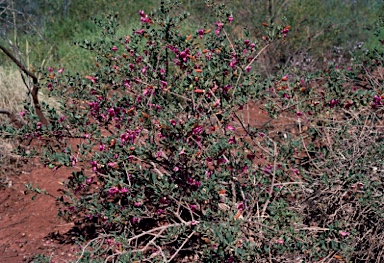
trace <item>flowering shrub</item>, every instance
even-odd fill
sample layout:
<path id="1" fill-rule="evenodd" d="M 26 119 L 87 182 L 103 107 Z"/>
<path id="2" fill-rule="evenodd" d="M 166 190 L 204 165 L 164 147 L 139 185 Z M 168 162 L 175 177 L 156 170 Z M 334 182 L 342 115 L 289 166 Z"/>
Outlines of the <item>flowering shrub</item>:
<path id="1" fill-rule="evenodd" d="M 377 200 L 374 189 L 363 190 L 370 182 L 365 176 L 369 169 L 364 168 L 366 158 L 360 158 L 360 149 L 382 139 L 382 134 L 362 140 L 357 148 L 353 148 L 350 142 L 365 130 L 355 125 L 364 119 L 363 115 L 358 115 L 341 127 L 326 114 L 343 108 L 347 111 L 358 109 L 364 100 L 370 97 L 370 119 L 373 126 L 377 111 L 382 110 L 383 97 L 374 90 L 346 98 L 341 76 L 345 76 L 345 71 L 333 70 L 328 73 L 326 90 L 310 88 L 307 78 L 290 74 L 263 81 L 252 68 L 254 61 L 271 43 L 289 35 L 290 26 L 273 27 L 263 40 L 233 39 L 225 30 L 235 18 L 223 5 L 206 2 L 218 18 L 214 25 L 205 24 L 192 32 L 181 32 L 178 25 L 188 18 L 188 14 L 174 15 L 179 12 L 176 4 L 162 4 L 157 12 L 149 14 L 139 10 L 140 25 L 131 34 L 121 38 L 116 35 L 117 16 L 109 16 L 107 21 L 95 21 L 102 29 L 102 35 L 99 42 L 92 43 L 85 41 L 78 45 L 96 53 L 97 61 L 93 72 L 87 76 L 67 73 L 67 69 L 48 69 L 45 84 L 51 95 L 61 99 L 61 109 L 55 109 L 43 104 L 49 124 L 44 126 L 27 106 L 22 115 L 29 122 L 21 129 L 13 132 L 30 139 L 53 139 L 56 143 L 47 145 L 42 155 L 43 163 L 55 170 L 63 166 L 72 167 L 76 170 L 66 181 L 59 200 L 60 206 L 59 215 L 71 221 L 93 228 L 95 234 L 86 236 L 93 239 L 83 247 L 78 262 L 131 262 L 142 260 L 158 262 L 186 261 L 211 262 L 266 262 L 266 259 L 290 262 L 294 260 L 313 261 L 332 256 L 346 257 L 362 243 L 353 238 L 364 228 L 357 225 L 353 230 L 349 223 L 353 218 L 349 211 L 339 214 L 335 199 L 341 205 L 351 205 L 339 192 L 348 193 L 348 199 L 356 193 L 366 197 L 356 203 L 363 207 L 380 209 L 381 203 L 367 204 L 364 199 Z M 276 117 L 283 116 L 293 118 L 300 135 L 284 134 L 283 140 L 272 137 L 272 126 L 251 127 L 242 115 L 250 100 L 261 100 L 270 115 Z M 333 166 L 336 159 L 341 167 L 351 167 L 351 174 L 344 174 Z M 382 148 L 367 148 L 366 154 L 372 156 L 383 153 Z M 371 217 L 382 218 L 380 214 L 372 212 Z M 337 194 L 325 192 L 330 187 Z M 341 150 L 336 155 L 334 146 Z M 314 203 L 315 196 L 321 201 Z"/>

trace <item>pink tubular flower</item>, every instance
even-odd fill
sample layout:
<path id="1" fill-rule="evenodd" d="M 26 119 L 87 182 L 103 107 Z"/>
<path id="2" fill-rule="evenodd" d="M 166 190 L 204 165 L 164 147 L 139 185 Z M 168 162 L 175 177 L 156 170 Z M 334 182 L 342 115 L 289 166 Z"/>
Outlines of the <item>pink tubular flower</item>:
<path id="1" fill-rule="evenodd" d="M 344 231 L 340 230 L 339 233 L 342 237 L 345 237 L 349 235 L 349 232 Z"/>
<path id="2" fill-rule="evenodd" d="M 119 49 L 115 46 L 114 46 L 110 49 L 114 52 L 115 52 Z"/>
<path id="3" fill-rule="evenodd" d="M 235 67 L 238 61 L 237 62 L 236 58 L 233 58 L 230 63 L 229 66 L 233 69 L 235 69 Z"/>
<path id="4" fill-rule="evenodd" d="M 190 50 L 191 49 L 187 48 L 183 51 L 179 53 L 181 54 L 179 55 L 181 59 L 185 62 L 186 62 L 190 52 Z"/>
<path id="5" fill-rule="evenodd" d="M 173 119 L 169 121 L 171 122 L 170 123 L 174 126 L 177 124 L 177 121 Z"/>
<path id="6" fill-rule="evenodd" d="M 226 129 L 229 130 L 235 131 L 235 127 L 230 125 L 228 125 L 227 124 Z"/>
<path id="7" fill-rule="evenodd" d="M 194 135 L 198 135 L 202 133 L 203 131 L 203 127 L 202 126 L 198 126 L 196 127 L 192 130 L 192 134 Z"/>
<path id="8" fill-rule="evenodd" d="M 144 34 L 144 29 L 140 29 L 140 30 L 135 31 L 135 34 L 142 35 Z"/>
<path id="9" fill-rule="evenodd" d="M 160 215 L 164 213 L 164 210 L 162 209 L 158 209 L 157 212 L 158 215 Z"/>
<path id="10" fill-rule="evenodd" d="M 130 191 L 126 188 L 124 187 L 120 189 L 120 193 L 123 194 L 127 193 Z"/>
<path id="11" fill-rule="evenodd" d="M 108 191 L 108 195 L 113 196 L 119 193 L 121 191 L 116 187 L 111 187 Z"/>
<path id="12" fill-rule="evenodd" d="M 214 102 L 213 107 L 215 108 L 219 106 L 220 104 L 220 99 L 218 99 Z"/>
<path id="13" fill-rule="evenodd" d="M 284 240 L 282 239 L 277 239 L 276 242 L 278 244 L 283 244 L 284 242 Z"/>
<path id="14" fill-rule="evenodd" d="M 193 212 L 197 209 L 197 205 L 193 204 L 192 205 L 191 203 L 190 208 L 192 211 Z"/>
<path id="15" fill-rule="evenodd" d="M 215 31 L 215 32 L 218 37 L 220 37 L 220 33 L 224 25 L 224 24 L 220 22 L 219 22 L 214 23 L 218 26 L 217 27 Z"/>
<path id="16" fill-rule="evenodd" d="M 232 15 L 231 14 L 228 18 L 229 23 L 232 23 L 233 19 L 234 19 Z"/>
<path id="17" fill-rule="evenodd" d="M 329 102 L 330 108 L 334 108 L 335 105 L 339 104 L 339 101 L 334 99 L 333 99 Z"/>
<path id="18" fill-rule="evenodd" d="M 62 73 L 64 70 L 64 68 L 62 68 L 58 70 L 58 73 Z"/>
<path id="19" fill-rule="evenodd" d="M 203 39 L 204 33 L 204 29 L 200 29 L 199 28 L 198 33 L 201 39 L 202 37 Z"/>
<path id="20" fill-rule="evenodd" d="M 228 143 L 231 144 L 236 144 L 236 140 L 235 137 L 231 137 L 233 138 L 228 139 Z"/>

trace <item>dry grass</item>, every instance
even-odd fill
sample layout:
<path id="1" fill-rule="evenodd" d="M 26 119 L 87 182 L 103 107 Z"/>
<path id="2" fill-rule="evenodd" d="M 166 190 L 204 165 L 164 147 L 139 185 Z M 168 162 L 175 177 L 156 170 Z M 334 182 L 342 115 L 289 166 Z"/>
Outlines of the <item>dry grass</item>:
<path id="1" fill-rule="evenodd" d="M 27 97 L 27 89 L 23 82 L 20 73 L 16 69 L 12 68 L 7 68 L 0 67 L 0 109 L 7 110 L 13 113 L 19 113 L 23 108 L 22 103 Z M 14 166 L 18 159 L 17 155 L 12 152 L 15 146 L 10 139 L 0 137 L 0 164 L 3 168 L 0 172 L 0 177 L 3 177 L 4 174 L 11 172 L 10 168 Z M 5 125 L 10 124 L 10 120 L 8 116 L 4 114 L 0 114 L 0 125 Z"/>
<path id="2" fill-rule="evenodd" d="M 30 101 L 30 95 L 28 95 L 28 90 L 22 78 L 20 73 L 16 68 L 8 67 L 9 68 L 0 67 L 0 110 L 6 110 L 12 113 L 17 117 L 19 117 L 19 112 L 23 110 L 23 101 L 28 100 Z M 18 146 L 16 142 L 11 141 L 11 139 L 0 136 L 0 166 L 4 169 L 0 169 L 0 178 L 5 174 L 13 173 L 20 157 L 12 151 Z M 46 96 L 43 92 L 39 92 L 39 100 L 45 102 L 52 107 L 58 108 L 58 103 L 54 98 Z M 12 125 L 9 117 L 5 114 L 0 114 L 0 126 L 7 125 Z"/>
<path id="3" fill-rule="evenodd" d="M 4 109 L 14 113 L 16 113 L 22 110 L 22 103 L 27 97 L 27 89 L 21 77 L 20 72 L 15 69 L 11 68 L 7 69 L 0 66 L 0 109 Z M 0 115 L 0 124 L 9 123 L 9 118 L 5 115 Z"/>

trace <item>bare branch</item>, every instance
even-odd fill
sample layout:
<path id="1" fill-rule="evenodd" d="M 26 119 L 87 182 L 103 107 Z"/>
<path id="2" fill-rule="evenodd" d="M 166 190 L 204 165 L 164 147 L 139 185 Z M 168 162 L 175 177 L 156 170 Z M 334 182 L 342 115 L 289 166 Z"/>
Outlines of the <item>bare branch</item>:
<path id="1" fill-rule="evenodd" d="M 31 72 L 27 69 L 25 67 L 14 55 L 3 46 L 0 43 L 0 48 L 25 74 L 32 78 L 33 82 L 33 88 L 31 93 L 35 110 L 36 113 L 40 120 L 43 125 L 47 125 L 48 121 L 47 120 L 42 112 L 41 107 L 39 103 L 38 96 L 39 85 L 38 84 L 38 78 Z"/>

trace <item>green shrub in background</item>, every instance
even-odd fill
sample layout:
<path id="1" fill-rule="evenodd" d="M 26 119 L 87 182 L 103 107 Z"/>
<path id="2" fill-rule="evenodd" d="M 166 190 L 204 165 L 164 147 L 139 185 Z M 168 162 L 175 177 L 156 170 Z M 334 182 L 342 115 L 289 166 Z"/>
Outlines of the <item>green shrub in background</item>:
<path id="1" fill-rule="evenodd" d="M 373 49 L 376 40 L 371 37 L 375 22 L 383 11 L 382 1 L 332 1 L 271 0 L 259 1 L 246 0 L 244 1 L 222 1 L 231 7 L 234 15 L 239 15 L 242 19 L 234 22 L 234 28 L 228 32 L 239 36 L 243 34 L 243 27 L 247 27 L 251 37 L 261 38 L 265 33 L 261 27 L 262 23 L 273 25 L 286 16 L 286 23 L 291 26 L 291 38 L 276 46 L 270 47 L 266 54 L 258 65 L 260 73 L 267 75 L 278 71 L 282 67 L 291 65 L 299 68 L 312 69 L 322 67 L 324 58 L 329 60 L 338 59 L 342 56 L 344 63 L 351 58 L 350 51 L 364 43 L 362 48 Z M 42 66 L 42 62 L 47 60 L 78 71 L 86 71 L 91 65 L 90 60 L 92 56 L 88 52 L 73 48 L 73 43 L 85 39 L 94 39 L 97 29 L 94 24 L 89 21 L 91 17 L 102 17 L 104 13 L 112 13 L 119 12 L 120 17 L 119 21 L 123 28 L 131 28 L 138 22 L 133 19 L 135 10 L 145 10 L 148 14 L 154 7 L 155 1 L 49 1 L 27 1 L 4 1 L 0 7 L 12 2 L 14 8 L 26 15 L 19 15 L 16 26 L 21 29 L 15 38 L 13 12 L 6 12 L 2 14 L 4 21 L 8 21 L 7 25 L 8 31 L 2 31 L 3 39 L 8 38 L 13 41 L 14 49 L 19 48 L 23 58 L 28 56 L 32 67 Z M 181 4 L 190 11 L 193 24 L 206 18 L 208 22 L 215 22 L 204 16 L 208 10 L 203 0 L 194 1 L 184 0 Z M 190 29 L 190 25 L 184 24 L 180 30 L 184 32 Z M 26 50 L 26 38 L 29 42 L 29 51 Z"/>

